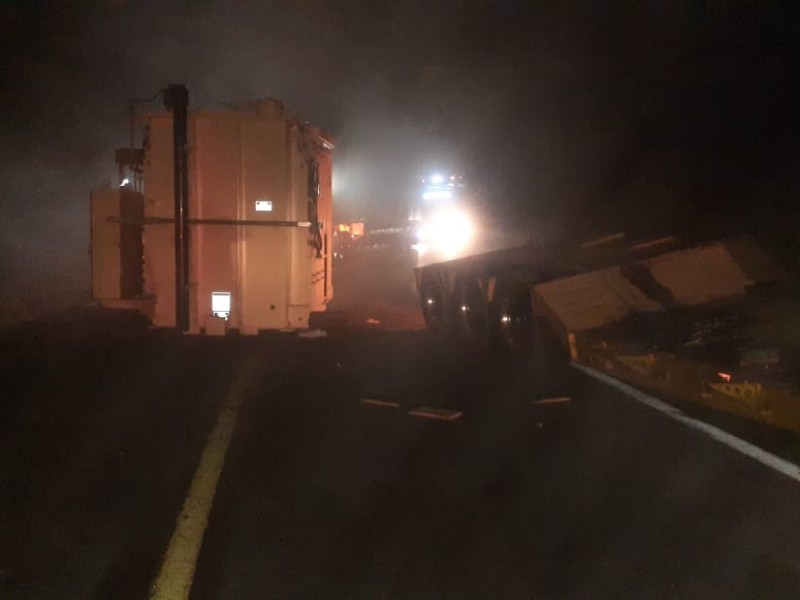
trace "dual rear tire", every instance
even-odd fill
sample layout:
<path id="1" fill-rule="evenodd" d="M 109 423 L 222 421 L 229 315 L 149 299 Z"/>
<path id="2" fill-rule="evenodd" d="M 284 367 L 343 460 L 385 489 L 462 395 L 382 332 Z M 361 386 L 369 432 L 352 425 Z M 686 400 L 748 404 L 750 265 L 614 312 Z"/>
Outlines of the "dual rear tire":
<path id="1" fill-rule="evenodd" d="M 476 278 L 461 277 L 457 280 L 452 290 L 448 290 L 444 280 L 434 269 L 424 272 L 419 286 L 422 311 L 427 327 L 433 332 L 443 337 L 478 346 L 488 345 L 492 340 L 492 310 L 486 300 L 486 294 L 480 281 Z"/>
<path id="2" fill-rule="evenodd" d="M 477 277 L 462 276 L 456 280 L 452 290 L 448 290 L 444 278 L 434 270 L 424 272 L 420 284 L 420 293 L 423 315 L 429 329 L 441 337 L 479 348 L 499 349 L 507 354 L 525 356 L 536 355 L 540 357 L 560 350 L 561 346 L 549 325 L 533 313 L 530 286 L 524 282 L 512 279 L 497 281 L 492 300 L 487 300 L 486 284 Z"/>

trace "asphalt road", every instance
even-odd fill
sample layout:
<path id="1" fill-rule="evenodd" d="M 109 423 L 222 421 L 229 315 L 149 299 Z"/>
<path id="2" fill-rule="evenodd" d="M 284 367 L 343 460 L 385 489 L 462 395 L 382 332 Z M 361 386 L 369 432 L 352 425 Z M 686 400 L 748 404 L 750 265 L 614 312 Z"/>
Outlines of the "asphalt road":
<path id="1" fill-rule="evenodd" d="M 4 417 L 1 426 L 0 598 L 145 598 L 150 592 L 218 416 L 230 408 L 237 414 L 194 573 L 192 598 L 797 598 L 800 591 L 800 484 L 567 366 L 543 372 L 534 365 L 446 348 L 421 329 L 401 256 L 373 254 L 339 266 L 338 301 L 320 324 L 330 335 L 310 340 L 283 333 L 252 339 L 187 338 L 147 329 L 131 317 L 81 310 L 43 322 L 6 328 L 0 336 Z M 409 415 L 417 407 L 438 407 L 462 413 L 450 421 Z M 554 404 L 534 404 L 547 398 L 569 398 Z"/>

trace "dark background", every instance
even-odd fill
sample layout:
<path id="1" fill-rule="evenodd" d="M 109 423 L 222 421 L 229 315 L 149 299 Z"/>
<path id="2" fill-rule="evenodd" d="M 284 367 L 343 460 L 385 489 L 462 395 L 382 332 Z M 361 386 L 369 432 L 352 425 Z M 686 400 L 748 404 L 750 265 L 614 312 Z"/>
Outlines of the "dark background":
<path id="1" fill-rule="evenodd" d="M 798 155 L 792 61 L 797 50 L 798 16 L 793 2 L 513 2 L 493 1 L 390 2 L 297 0 L 293 2 L 3 2 L 0 6 L 0 294 L 13 303 L 55 302 L 88 287 L 88 193 L 104 180 L 114 180 L 113 148 L 128 144 L 127 101 L 151 95 L 168 83 L 186 83 L 193 107 L 221 107 L 269 96 L 283 99 L 291 111 L 329 130 L 337 141 L 335 187 L 339 219 L 363 216 L 372 223 L 390 223 L 406 216 L 406 204 L 419 177 L 436 168 L 464 173 L 492 219 L 543 233 L 580 237 L 624 229 L 637 236 L 680 230 L 699 238 L 749 230 L 792 236 L 797 224 Z"/>

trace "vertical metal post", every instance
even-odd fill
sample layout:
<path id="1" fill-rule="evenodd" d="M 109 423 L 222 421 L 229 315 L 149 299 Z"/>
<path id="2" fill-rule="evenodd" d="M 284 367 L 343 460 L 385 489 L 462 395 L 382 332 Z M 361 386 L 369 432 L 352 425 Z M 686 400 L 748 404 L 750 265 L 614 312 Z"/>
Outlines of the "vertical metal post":
<path id="1" fill-rule="evenodd" d="M 167 109 L 172 110 L 173 122 L 174 195 L 174 213 L 175 221 L 174 238 L 176 325 L 178 331 L 185 332 L 189 330 L 189 258 L 188 193 L 188 93 L 186 86 L 173 84 L 167 87 L 164 94 L 164 103 Z"/>
<path id="2" fill-rule="evenodd" d="M 323 274 L 323 297 L 326 301 L 328 297 L 328 263 L 329 259 L 328 250 L 329 252 L 328 245 L 329 234 L 327 230 L 324 232 L 323 243 Z"/>

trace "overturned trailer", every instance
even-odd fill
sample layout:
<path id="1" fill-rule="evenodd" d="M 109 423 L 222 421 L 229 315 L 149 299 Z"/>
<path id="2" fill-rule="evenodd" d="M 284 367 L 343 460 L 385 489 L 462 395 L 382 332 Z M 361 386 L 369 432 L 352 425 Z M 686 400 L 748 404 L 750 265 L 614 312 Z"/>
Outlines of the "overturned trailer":
<path id="1" fill-rule="evenodd" d="M 168 111 L 138 117 L 137 122 L 144 128 L 142 147 L 117 151 L 121 185 L 95 190 L 91 196 L 92 295 L 104 307 L 136 309 L 147 315 L 153 325 L 193 333 L 220 334 L 231 332 L 254 334 L 264 330 L 307 328 L 311 311 L 324 311 L 333 294 L 332 271 L 332 229 L 331 140 L 318 129 L 288 114 L 280 102 L 268 98 L 245 110 L 187 111 L 188 97 L 183 86 L 170 86 L 163 92 Z"/>
<path id="2" fill-rule="evenodd" d="M 575 335 L 621 323 L 638 316 L 665 314 L 681 310 L 737 303 L 756 284 L 778 281 L 786 275 L 751 236 L 687 247 L 676 236 L 631 243 L 621 234 L 582 244 L 554 243 L 513 248 L 424 266 L 415 271 L 423 315 L 429 328 L 437 333 L 472 344 L 500 346 L 515 352 L 541 351 L 575 354 Z"/>

